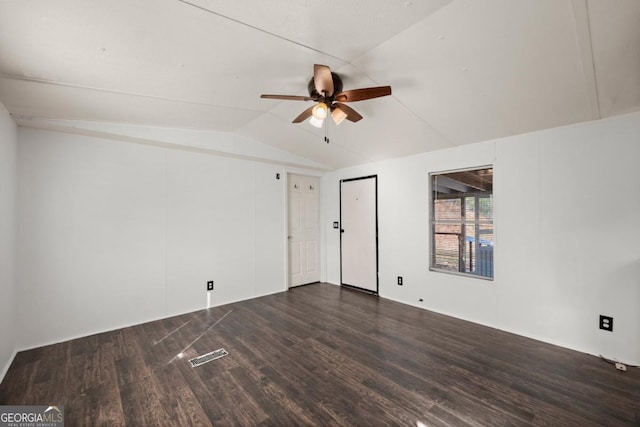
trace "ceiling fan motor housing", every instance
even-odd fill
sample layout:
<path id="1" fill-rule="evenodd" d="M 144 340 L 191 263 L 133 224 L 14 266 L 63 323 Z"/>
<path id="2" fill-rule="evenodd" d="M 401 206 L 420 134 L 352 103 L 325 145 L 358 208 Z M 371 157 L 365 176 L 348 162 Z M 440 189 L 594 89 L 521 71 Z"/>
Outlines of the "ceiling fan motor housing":
<path id="1" fill-rule="evenodd" d="M 311 78 L 308 84 L 308 88 L 309 96 L 313 98 L 317 98 L 319 101 L 323 101 L 329 105 L 335 100 L 335 95 L 343 91 L 343 83 L 340 77 L 335 72 L 331 72 L 334 90 L 332 96 L 325 97 L 317 91 L 314 81 L 314 77 Z"/>

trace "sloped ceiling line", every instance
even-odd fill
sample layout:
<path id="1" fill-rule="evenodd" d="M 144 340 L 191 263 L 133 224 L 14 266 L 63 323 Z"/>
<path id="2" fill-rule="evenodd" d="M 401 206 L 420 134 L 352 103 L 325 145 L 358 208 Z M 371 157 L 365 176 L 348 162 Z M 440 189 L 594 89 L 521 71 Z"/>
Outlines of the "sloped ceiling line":
<path id="1" fill-rule="evenodd" d="M 600 105 L 597 76 L 593 52 L 592 37 L 589 8 L 587 0 L 572 0 L 573 11 L 575 20 L 577 41 L 580 51 L 580 55 L 585 81 L 585 86 L 587 93 L 587 97 L 593 120 L 602 119 Z"/>
<path id="2" fill-rule="evenodd" d="M 193 105 L 197 105 L 211 107 L 224 107 L 225 109 L 229 109 L 241 111 L 248 111 L 256 113 L 262 112 L 259 110 L 247 108 L 243 108 L 225 105 L 202 102 L 161 96 L 137 93 L 126 91 L 122 91 L 76 84 L 65 82 L 55 81 L 30 77 L 13 75 L 4 73 L 0 73 L 0 78 L 23 81 L 34 83 L 50 85 L 80 89 L 120 95 L 126 95 L 149 99 L 176 102 Z"/>
<path id="3" fill-rule="evenodd" d="M 589 10 L 588 0 L 585 0 L 586 20 L 588 35 L 585 40 L 588 45 L 590 56 L 590 62 L 591 68 L 593 75 L 592 79 L 593 83 L 593 89 L 595 92 L 595 102 L 597 113 L 596 119 L 601 119 L 602 117 L 600 109 L 600 101 L 598 81 L 594 58 L 592 39 L 591 22 L 591 18 Z"/>
<path id="4" fill-rule="evenodd" d="M 269 36 L 274 37 L 292 44 L 330 57 L 343 62 L 348 62 L 347 60 L 304 44 L 291 39 L 258 27 L 212 10 L 200 5 L 184 0 L 178 0 L 178 1 L 187 5 L 201 10 L 216 16 L 244 26 L 253 30 L 258 31 Z"/>

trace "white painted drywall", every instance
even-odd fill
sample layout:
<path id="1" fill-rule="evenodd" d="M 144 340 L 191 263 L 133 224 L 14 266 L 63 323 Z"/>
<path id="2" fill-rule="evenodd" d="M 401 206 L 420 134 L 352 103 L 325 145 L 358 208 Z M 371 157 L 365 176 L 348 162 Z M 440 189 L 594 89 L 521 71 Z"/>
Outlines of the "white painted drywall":
<path id="1" fill-rule="evenodd" d="M 15 324 L 15 299 L 16 277 L 15 255 L 16 251 L 16 212 L 17 190 L 17 127 L 4 106 L 0 103 L 0 383 L 15 354 L 16 329 Z"/>
<path id="2" fill-rule="evenodd" d="M 159 318 L 165 314 L 165 151 L 157 148 L 43 131 L 19 128 L 19 170 L 18 301 L 19 349 L 28 348 Z"/>
<path id="3" fill-rule="evenodd" d="M 286 264 L 287 257 L 286 246 L 287 227 L 286 182 L 287 171 L 280 167 L 268 164 L 254 163 L 254 216 L 255 232 L 254 250 L 255 256 L 254 281 L 255 286 L 254 295 L 258 296 L 283 291 L 287 286 L 287 269 L 282 267 Z M 276 179 L 276 174 L 279 174 L 280 179 Z"/>
<path id="4" fill-rule="evenodd" d="M 17 345 L 20 350 L 200 309 L 207 307 L 206 281 L 215 280 L 215 290 L 210 294 L 212 306 L 286 290 L 284 241 L 285 181 L 274 178 L 278 171 L 283 177 L 286 172 L 279 166 L 192 152 L 51 131 L 19 128 L 19 191 L 18 298 L 20 334 Z"/>
<path id="5" fill-rule="evenodd" d="M 592 354 L 600 354 L 636 365 L 640 364 L 640 251 L 640 196 L 638 185 L 640 181 L 640 112 L 604 120 L 554 129 L 325 173 L 323 181 L 326 222 L 326 281 L 340 283 L 339 234 L 330 224 L 339 219 L 339 179 L 377 174 L 379 181 L 379 275 L 381 296 Z M 494 164 L 494 196 L 496 233 L 495 280 L 489 281 L 429 271 L 428 173 L 432 172 Z M 614 332 L 606 332 L 598 329 L 598 314 L 614 316 Z M 404 276 L 404 286 L 396 285 L 396 276 Z"/>

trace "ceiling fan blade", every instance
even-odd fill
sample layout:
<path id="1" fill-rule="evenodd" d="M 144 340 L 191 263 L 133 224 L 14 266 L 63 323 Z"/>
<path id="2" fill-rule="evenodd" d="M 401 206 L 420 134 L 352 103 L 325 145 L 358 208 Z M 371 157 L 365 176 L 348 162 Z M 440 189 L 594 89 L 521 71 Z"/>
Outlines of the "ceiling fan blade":
<path id="1" fill-rule="evenodd" d="M 263 94 L 262 93 L 261 98 L 270 99 L 287 100 L 306 101 L 315 100 L 315 99 L 307 96 L 303 96 L 283 95 L 279 95 Z"/>
<path id="2" fill-rule="evenodd" d="M 312 114 L 313 105 L 305 110 L 291 122 L 294 123 L 299 123 L 305 120 L 311 116 Z"/>
<path id="3" fill-rule="evenodd" d="M 344 113 L 344 117 L 338 121 L 342 122 L 345 117 L 348 121 L 356 122 L 364 118 L 357 112 L 352 108 L 344 104 L 338 103 L 333 104 L 334 111 L 339 110 Z M 335 118 L 343 115 L 340 113 L 336 113 L 336 117 L 334 117 L 334 113 L 332 111 L 332 117 L 337 124 L 339 124 Z"/>
<path id="4" fill-rule="evenodd" d="M 320 95 L 327 97 L 333 96 L 334 89 L 333 80 L 330 68 L 325 65 L 314 64 L 314 84 L 317 91 Z"/>
<path id="5" fill-rule="evenodd" d="M 351 90 L 345 91 L 340 93 L 336 95 L 335 100 L 342 102 L 351 102 L 365 100 L 380 97 L 391 95 L 392 91 L 390 86 L 383 86 L 379 87 L 374 87 Z"/>

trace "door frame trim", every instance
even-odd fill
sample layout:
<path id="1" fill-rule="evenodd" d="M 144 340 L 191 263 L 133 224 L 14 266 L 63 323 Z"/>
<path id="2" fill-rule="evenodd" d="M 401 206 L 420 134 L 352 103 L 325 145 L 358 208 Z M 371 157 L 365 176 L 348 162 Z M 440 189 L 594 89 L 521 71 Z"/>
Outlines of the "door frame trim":
<path id="1" fill-rule="evenodd" d="M 375 174 L 354 178 L 342 179 L 339 182 L 339 195 L 340 237 L 340 286 L 359 290 L 377 295 L 379 294 L 379 256 L 378 225 L 378 175 Z M 375 227 L 376 259 L 376 290 L 374 291 L 356 286 L 343 283 L 342 251 L 342 192 L 342 183 L 346 182 L 369 179 L 374 178 L 375 198 Z"/>

